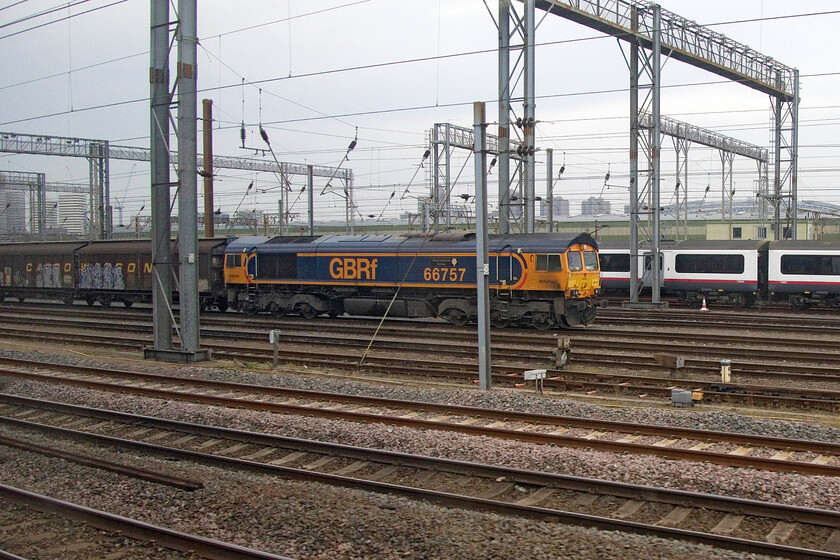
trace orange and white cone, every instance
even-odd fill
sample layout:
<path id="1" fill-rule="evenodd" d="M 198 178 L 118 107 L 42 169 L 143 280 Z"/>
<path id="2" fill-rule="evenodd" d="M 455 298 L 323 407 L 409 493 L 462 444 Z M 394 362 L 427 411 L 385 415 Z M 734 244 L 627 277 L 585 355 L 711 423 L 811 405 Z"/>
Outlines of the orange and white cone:
<path id="1" fill-rule="evenodd" d="M 700 311 L 708 311 L 708 308 L 706 303 L 706 299 L 707 298 L 703 297 L 701 306 Z"/>

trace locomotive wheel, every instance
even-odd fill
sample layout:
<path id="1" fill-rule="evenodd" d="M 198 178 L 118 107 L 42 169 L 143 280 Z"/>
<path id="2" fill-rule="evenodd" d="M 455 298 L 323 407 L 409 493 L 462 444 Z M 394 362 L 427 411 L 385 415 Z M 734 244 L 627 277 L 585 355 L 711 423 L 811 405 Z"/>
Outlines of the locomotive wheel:
<path id="1" fill-rule="evenodd" d="M 299 305 L 298 310 L 301 316 L 307 319 L 312 319 L 318 316 L 319 312 L 313 307 L 309 303 L 304 302 Z"/>
<path id="2" fill-rule="evenodd" d="M 127 308 L 131 308 L 134 302 L 129 300 L 123 300 L 124 307 Z"/>
<path id="3" fill-rule="evenodd" d="M 219 311 L 225 313 L 228 309 L 228 305 L 227 301 L 220 301 L 217 305 L 217 307 Z"/>
<path id="4" fill-rule="evenodd" d="M 92 306 L 95 304 L 96 300 L 95 296 L 93 296 L 89 295 L 85 297 L 85 300 L 88 306 Z"/>
<path id="5" fill-rule="evenodd" d="M 343 303 L 341 300 L 332 300 L 330 303 L 330 307 L 328 311 L 328 316 L 331 318 L 335 318 L 343 314 L 344 314 Z"/>
<path id="6" fill-rule="evenodd" d="M 256 306 L 250 303 L 246 303 L 243 307 L 243 311 L 246 315 L 253 316 L 257 314 L 257 310 Z"/>
<path id="7" fill-rule="evenodd" d="M 469 316 L 463 311 L 459 309 L 453 308 L 448 308 L 440 315 L 447 321 L 456 326 L 462 326 L 466 325 L 469 321 Z"/>
<path id="8" fill-rule="evenodd" d="M 534 313 L 531 318 L 532 326 L 538 330 L 546 330 L 551 328 L 554 324 L 548 313 Z"/>
<path id="9" fill-rule="evenodd" d="M 507 315 L 503 315 L 496 311 L 497 312 L 491 312 L 491 318 L 490 318 L 492 326 L 496 328 L 507 328 L 510 324 L 510 319 Z"/>
<path id="10" fill-rule="evenodd" d="M 287 314 L 287 310 L 282 306 L 275 302 L 272 302 L 269 307 L 270 311 L 274 316 L 279 318 L 283 317 Z"/>

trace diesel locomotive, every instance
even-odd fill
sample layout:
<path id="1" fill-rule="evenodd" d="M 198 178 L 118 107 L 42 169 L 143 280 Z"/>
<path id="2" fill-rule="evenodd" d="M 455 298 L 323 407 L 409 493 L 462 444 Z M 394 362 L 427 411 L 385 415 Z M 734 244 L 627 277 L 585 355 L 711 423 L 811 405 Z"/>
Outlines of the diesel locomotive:
<path id="1" fill-rule="evenodd" d="M 311 318 L 321 315 L 337 316 L 342 314 L 405 317 L 439 317 L 459 326 L 476 319 L 476 271 L 475 234 L 426 234 L 299 237 L 243 237 L 231 239 L 204 239 L 199 241 L 199 300 L 203 310 L 232 308 L 250 314 L 269 312 L 279 316 L 291 313 Z M 597 242 L 586 233 L 576 234 L 520 234 L 489 236 L 489 266 L 481 272 L 489 279 L 491 323 L 498 328 L 514 325 L 540 329 L 585 325 L 593 321 L 596 313 L 592 298 L 599 294 L 600 280 Z M 151 301 L 154 278 L 149 240 L 0 244 L 0 298 L 51 298 L 70 304 L 77 300 L 105 306 L 118 301 L 126 306 Z M 173 245 L 172 263 L 179 262 Z"/>

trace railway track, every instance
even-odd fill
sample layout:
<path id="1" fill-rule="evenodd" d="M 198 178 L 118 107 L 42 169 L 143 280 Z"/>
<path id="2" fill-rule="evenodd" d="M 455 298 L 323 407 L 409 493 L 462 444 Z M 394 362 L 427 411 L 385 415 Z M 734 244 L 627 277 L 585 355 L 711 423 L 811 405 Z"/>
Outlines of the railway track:
<path id="1" fill-rule="evenodd" d="M 33 558 L 65 557 L 83 554 L 90 558 L 130 558 L 135 556 L 173 559 L 205 558 L 219 560 L 292 560 L 288 558 L 151 524 L 31 492 L 4 484 L 0 484 L 0 511 L 0 531 L 4 550 L 0 551 L 0 558 L 24 559 L 19 554 L 32 554 Z"/>
<path id="2" fill-rule="evenodd" d="M 420 456 L 228 429 L 4 395 L 0 397 L 0 425 L 15 427 L 16 431 L 45 433 L 61 441 L 83 441 L 90 445 L 126 449 L 171 459 L 187 460 L 220 467 L 384 493 L 397 494 L 454 507 L 491 511 L 523 518 L 534 518 L 704 543 L 734 550 L 791 558 L 840 558 L 840 515 L 836 512 L 658 488 Z"/>
<path id="3" fill-rule="evenodd" d="M 381 423 L 397 426 L 450 432 L 626 454 L 648 455 L 672 459 L 813 475 L 840 476 L 840 444 L 786 439 L 659 426 L 596 420 L 441 404 L 329 393 L 176 377 L 128 371 L 77 366 L 55 366 L 47 363 L 0 358 L 0 376 L 164 399 L 278 413 L 321 417 L 361 423 Z"/>
<path id="4" fill-rule="evenodd" d="M 840 384 L 833 363 L 840 358 L 828 342 L 821 351 L 813 348 L 794 352 L 768 349 L 753 350 L 717 345 L 686 344 L 680 347 L 671 342 L 627 342 L 626 338 L 602 339 L 596 331 L 576 331 L 590 338 L 573 338 L 574 364 L 551 374 L 546 386 L 565 392 L 597 394 L 602 397 L 670 399 L 673 388 L 702 392 L 703 401 L 835 411 L 840 407 Z M 363 365 L 359 366 L 362 350 L 370 340 L 364 330 L 374 328 L 371 322 L 363 322 L 348 335 L 346 321 L 340 321 L 342 328 L 334 333 L 311 331 L 320 327 L 298 321 L 283 332 L 282 360 L 312 367 L 349 370 L 356 372 L 443 378 L 467 384 L 477 376 L 473 350 L 468 341 L 475 335 L 467 329 L 420 329 L 426 344 L 419 340 L 415 323 L 386 326 Z M 52 319 L 49 327 L 43 327 L 39 318 L 1 315 L 7 322 L 0 330 L 7 338 L 70 340 L 77 343 L 136 350 L 150 341 L 151 326 L 144 320 L 113 323 L 106 333 L 97 331 L 102 318 Z M 551 370 L 556 337 L 530 332 L 512 333 L 494 339 L 494 382 L 521 385 L 523 370 L 541 366 Z M 217 357 L 264 362 L 272 359 L 272 349 L 267 345 L 253 343 L 266 335 L 256 324 L 250 323 L 246 326 L 205 326 L 202 330 L 206 343 L 213 348 Z M 738 383 L 724 385 L 716 380 L 721 356 L 735 356 L 740 352 L 761 356 L 753 361 L 737 360 L 732 373 Z M 692 353 L 677 378 L 655 363 L 652 356 L 657 352 Z M 767 356 L 774 353 L 777 360 L 767 362 Z M 222 321 L 237 321 L 236 315 Z M 271 323 L 261 322 L 267 330 Z"/>

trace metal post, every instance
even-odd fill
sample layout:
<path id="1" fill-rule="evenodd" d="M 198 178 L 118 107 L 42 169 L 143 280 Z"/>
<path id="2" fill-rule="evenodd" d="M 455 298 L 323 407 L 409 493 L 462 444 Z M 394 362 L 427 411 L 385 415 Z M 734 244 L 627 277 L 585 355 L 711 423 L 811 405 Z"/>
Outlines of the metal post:
<path id="1" fill-rule="evenodd" d="M 151 66 L 150 70 L 151 98 L 150 146 L 151 158 L 151 185 L 153 296 L 154 351 L 167 351 L 172 349 L 172 335 L 173 321 L 171 313 L 172 292 L 170 204 L 170 179 L 169 144 L 170 140 L 169 51 L 169 0 L 151 0 Z M 139 214 L 134 219 L 139 238 Z"/>
<path id="2" fill-rule="evenodd" d="M 548 206 L 547 209 L 547 232 L 553 232 L 553 149 L 549 148 L 546 151 L 546 167 L 547 195 L 546 197 Z"/>
<path id="3" fill-rule="evenodd" d="M 661 7 L 656 4 L 651 4 L 654 16 L 653 23 L 653 40 L 651 58 L 651 92 L 653 125 L 651 131 L 651 156 L 652 170 L 651 191 L 653 224 L 651 253 L 653 262 L 651 278 L 652 282 L 652 302 L 655 304 L 660 302 L 660 285 L 661 271 L 658 265 L 660 257 L 660 156 L 661 145 L 660 82 L 661 64 L 660 60 L 661 36 Z"/>
<path id="4" fill-rule="evenodd" d="M 799 98 L 799 70 L 794 68 L 794 97 L 791 102 L 791 142 L 790 146 L 791 160 L 790 166 L 791 166 L 790 206 L 791 216 L 791 239 L 797 239 L 798 216 L 798 120 Z"/>
<path id="5" fill-rule="evenodd" d="M 781 153 L 782 131 L 782 98 L 776 97 L 774 101 L 774 114 L 775 120 L 774 125 L 774 190 L 772 199 L 774 207 L 774 239 L 779 240 L 783 238 L 783 234 L 780 216 L 781 198 Z M 781 81 L 780 75 L 776 80 Z"/>
<path id="6" fill-rule="evenodd" d="M 181 322 L 182 348 L 185 353 L 196 352 L 199 348 L 198 251 L 197 244 L 197 97 L 196 93 L 197 23 L 196 18 L 197 0 L 178 0 L 178 6 L 180 22 L 178 28 L 178 146 L 179 154 L 178 163 L 179 185 L 178 196 L 179 236 L 179 301 Z"/>
<path id="7" fill-rule="evenodd" d="M 525 0 L 525 11 L 524 15 L 525 25 L 524 74 L 524 120 L 523 129 L 524 143 L 529 152 L 524 157 L 523 201 L 524 207 L 524 233 L 534 233 L 535 223 L 535 158 L 534 153 L 535 145 L 535 0 Z"/>
<path id="8" fill-rule="evenodd" d="M 634 38 L 630 43 L 630 55 L 629 59 L 630 71 L 630 162 L 629 177 L 630 219 L 629 223 L 630 249 L 630 303 L 637 303 L 641 289 L 639 282 L 638 257 L 639 251 L 638 221 L 639 217 L 638 190 L 638 160 L 639 138 L 639 48 L 638 41 Z M 638 31 L 638 8 L 634 5 L 631 9 L 631 27 L 634 31 Z"/>
<path id="9" fill-rule="evenodd" d="M 313 196 L 314 188 L 314 179 L 313 166 L 308 164 L 307 169 L 307 179 L 308 201 L 308 233 L 310 236 L 314 236 L 314 200 Z"/>
<path id="10" fill-rule="evenodd" d="M 43 173 L 37 173 L 37 180 L 36 195 L 37 211 L 36 215 L 37 223 L 38 239 L 42 240 L 46 240 L 46 233 L 47 229 L 46 224 L 46 175 Z"/>
<path id="11" fill-rule="evenodd" d="M 452 184 L 451 183 L 451 149 L 450 140 L 451 132 L 450 123 L 445 123 L 445 130 L 444 148 L 445 156 L 445 183 L 443 191 L 444 201 L 438 200 L 438 223 L 440 220 L 440 211 L 442 206 L 445 215 L 445 232 L 451 231 L 451 209 L 450 200 Z"/>
<path id="12" fill-rule="evenodd" d="M 212 130 L 212 99 L 204 99 L 202 103 L 203 107 L 203 160 L 204 206 L 204 233 L 206 238 L 210 238 L 214 237 L 214 220 L 213 165 Z"/>
<path id="13" fill-rule="evenodd" d="M 498 74 L 499 103 L 498 112 L 498 147 L 499 151 L 498 162 L 498 234 L 508 234 L 510 230 L 509 218 L 510 172 L 510 62 L 510 0 L 499 0 L 499 14 L 498 21 L 499 27 Z"/>
<path id="14" fill-rule="evenodd" d="M 477 290 L 479 388 L 488 391 L 491 387 L 491 361 L 490 338 L 489 301 L 489 274 L 487 218 L 487 175 L 485 151 L 485 134 L 486 130 L 485 113 L 485 104 L 481 102 L 474 102 L 474 152 L 475 160 L 476 204 L 476 268 Z"/>

